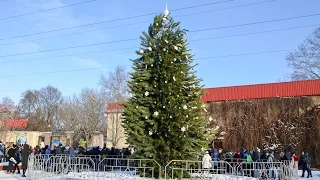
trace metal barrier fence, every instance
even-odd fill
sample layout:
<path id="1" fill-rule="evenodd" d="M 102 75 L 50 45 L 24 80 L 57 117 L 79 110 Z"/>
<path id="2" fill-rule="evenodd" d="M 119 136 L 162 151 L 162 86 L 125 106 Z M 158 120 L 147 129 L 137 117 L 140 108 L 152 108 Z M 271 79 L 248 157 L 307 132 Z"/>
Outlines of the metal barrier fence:
<path id="1" fill-rule="evenodd" d="M 112 179 L 127 179 L 130 177 L 141 177 L 158 178 L 160 177 L 161 169 L 160 165 L 154 160 L 150 159 L 135 159 L 113 158 L 103 158 L 96 156 L 83 156 L 71 157 L 67 155 L 33 155 L 33 154 L 29 156 L 27 175 L 27 179 L 46 179 L 56 177 L 67 179 L 93 179 L 97 180 Z"/>
<path id="2" fill-rule="evenodd" d="M 98 165 L 98 176 L 101 177 L 109 177 L 113 175 L 114 174 L 110 174 L 110 172 L 117 172 L 121 174 L 124 174 L 134 176 L 146 177 L 157 178 L 161 178 L 161 167 L 155 160 L 149 159 L 129 159 L 109 158 L 104 158 Z"/>
<path id="3" fill-rule="evenodd" d="M 216 179 L 220 177 L 222 177 L 226 175 L 234 175 L 233 167 L 227 162 L 225 161 L 216 161 L 212 162 L 212 168 L 203 168 L 202 163 L 202 161 L 196 161 L 176 160 L 171 160 L 165 167 L 165 179 L 171 178 L 172 179 L 176 179 L 174 178 L 181 179 L 186 178 L 197 179 L 201 179 L 205 178 L 212 179 Z"/>
<path id="4" fill-rule="evenodd" d="M 70 175 L 67 176 L 71 176 L 76 174 L 69 174 L 71 172 L 76 172 L 77 177 L 83 177 L 87 176 L 87 174 L 95 170 L 96 168 L 94 161 L 89 157 L 72 157 L 64 155 L 53 156 L 51 155 L 30 155 L 28 163 L 28 168 L 27 175 L 28 179 L 44 179 L 52 177 L 61 176 L 68 174 Z"/>
<path id="5" fill-rule="evenodd" d="M 264 161 L 258 162 L 246 162 L 240 159 L 226 160 L 216 161 L 212 162 L 212 167 L 208 169 L 203 168 L 202 161 L 174 160 L 170 161 L 165 167 L 163 172 L 160 165 L 155 160 L 149 159 L 108 158 L 102 158 L 102 156 L 83 156 L 71 157 L 67 155 L 58 155 L 54 156 L 50 155 L 30 155 L 28 165 L 27 175 L 28 179 L 45 179 L 55 177 L 62 177 L 65 179 L 93 179 L 97 180 L 110 179 L 120 179 L 127 180 L 127 179 L 140 177 L 148 179 L 148 178 L 183 179 L 214 179 L 218 180 L 227 179 L 272 179 L 276 180 L 280 179 L 289 180 L 298 180 L 298 166 L 291 161 L 275 162 L 268 162 Z M 164 172 L 164 177 L 160 175 Z"/>
<path id="6" fill-rule="evenodd" d="M 298 165 L 291 162 L 293 161 L 271 162 L 247 162 L 240 159 L 235 160 L 226 162 L 225 160 L 219 161 L 212 161 L 212 168 L 208 169 L 202 167 L 202 161 L 193 161 L 177 160 L 173 160 L 165 166 L 165 179 L 171 178 L 184 179 L 190 178 L 191 179 L 211 179 L 222 180 L 228 179 L 232 180 L 243 179 L 255 179 L 292 180 L 298 180 Z"/>

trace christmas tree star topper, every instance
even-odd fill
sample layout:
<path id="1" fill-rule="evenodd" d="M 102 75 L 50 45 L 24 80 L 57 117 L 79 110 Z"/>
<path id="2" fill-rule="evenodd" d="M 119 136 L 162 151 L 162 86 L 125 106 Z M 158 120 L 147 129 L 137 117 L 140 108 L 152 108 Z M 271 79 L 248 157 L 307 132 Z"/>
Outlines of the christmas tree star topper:
<path id="1" fill-rule="evenodd" d="M 166 10 L 164 12 L 164 18 L 167 18 L 168 17 L 170 13 L 167 7 L 167 2 L 166 5 Z"/>

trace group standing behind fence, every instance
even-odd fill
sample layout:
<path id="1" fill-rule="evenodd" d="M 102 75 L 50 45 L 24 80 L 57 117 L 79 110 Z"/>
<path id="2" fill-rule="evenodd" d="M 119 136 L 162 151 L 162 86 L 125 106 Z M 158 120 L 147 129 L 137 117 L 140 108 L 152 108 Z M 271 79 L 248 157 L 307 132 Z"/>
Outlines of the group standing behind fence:
<path id="1" fill-rule="evenodd" d="M 233 163 L 246 162 L 248 165 L 247 169 L 253 168 L 257 168 L 250 165 L 250 163 L 257 162 L 266 162 L 270 164 L 277 162 L 285 162 L 285 164 L 291 168 L 298 168 L 299 165 L 302 169 L 302 178 L 307 170 L 307 178 L 312 177 L 311 166 L 311 157 L 306 153 L 302 152 L 302 153 L 299 159 L 296 154 L 290 151 L 290 147 L 280 152 L 271 150 L 264 150 L 263 152 L 258 148 L 250 152 L 243 148 L 238 152 L 233 153 L 229 152 L 228 153 L 224 152 L 222 148 L 216 149 L 218 148 L 212 148 L 211 152 L 207 151 L 206 152 L 202 159 L 203 163 L 202 163 L 204 168 L 208 169 L 212 168 L 215 169 L 219 168 L 219 160 L 223 160 L 232 164 Z"/>
<path id="2" fill-rule="evenodd" d="M 32 149 L 32 148 L 26 144 L 22 145 L 14 145 L 6 151 L 2 142 L 0 142 L 0 155 L 3 162 L 5 158 L 9 162 L 7 173 L 12 174 L 17 170 L 18 174 L 20 174 L 19 164 L 22 164 L 23 173 L 22 175 L 24 178 L 28 165 L 28 158 L 31 153 L 46 161 L 43 165 L 44 170 L 46 170 L 48 166 L 53 164 L 53 170 L 56 172 L 62 169 L 63 163 L 59 157 L 64 156 L 72 159 L 74 157 L 89 156 L 93 160 L 90 162 L 81 162 L 90 164 L 94 167 L 97 167 L 97 164 L 104 158 L 117 158 L 124 159 L 131 155 L 131 151 L 127 148 L 122 150 L 113 148 L 107 149 L 105 144 L 103 148 L 95 147 L 86 150 L 82 147 L 76 148 L 72 146 L 62 146 L 62 144 L 42 147 L 38 146 Z M 256 166 L 257 162 L 263 162 L 271 164 L 278 162 L 290 162 L 285 164 L 292 169 L 297 168 L 298 166 L 302 167 L 302 178 L 307 170 L 307 177 L 312 177 L 311 168 L 311 158 L 308 154 L 303 152 L 299 158 L 288 149 L 279 152 L 277 151 L 264 150 L 263 152 L 258 148 L 250 152 L 243 148 L 238 152 L 230 153 L 224 152 L 222 148 L 218 149 L 214 148 L 204 154 L 202 161 L 202 167 L 205 169 L 219 169 L 219 162 L 223 161 L 232 164 L 241 162 L 242 164 L 246 164 L 245 167 L 240 167 L 249 170 L 262 168 L 262 164 Z M 255 176 L 254 173 L 248 175 L 251 176 Z M 115 163 L 109 161 L 112 165 Z M 73 163 L 72 161 L 67 163 Z M 226 171 L 231 171 L 230 169 Z"/>
<path id="3" fill-rule="evenodd" d="M 17 169 L 17 174 L 21 174 L 19 166 L 21 162 L 22 166 L 22 177 L 27 177 L 25 176 L 28 165 L 28 158 L 32 151 L 31 152 L 31 146 L 30 148 L 28 144 L 20 145 L 13 144 L 12 147 L 8 148 L 6 153 L 6 149 L 3 143 L 1 141 L 0 143 L 0 154 L 2 155 L 1 160 L 1 162 L 5 162 L 8 161 L 7 172 L 7 174 L 12 175 L 14 174 Z"/>
<path id="4" fill-rule="evenodd" d="M 87 150 L 81 147 L 76 148 L 73 146 L 63 146 L 60 144 L 57 146 L 53 144 L 52 146 L 46 145 L 42 149 L 39 145 L 33 148 L 27 144 L 22 145 L 22 144 L 18 145 L 14 144 L 12 147 L 6 148 L 4 144 L 0 140 L 0 162 L 8 162 L 7 174 L 13 175 L 17 169 L 17 174 L 20 174 L 20 170 L 19 165 L 21 162 L 23 171 L 22 177 L 26 177 L 25 175 L 28 165 L 28 159 L 30 154 L 38 155 L 42 155 L 44 159 L 45 159 L 47 163 L 46 168 L 49 162 L 57 165 L 56 171 L 60 169 L 58 163 L 57 158 L 54 158 L 49 161 L 50 156 L 66 156 L 70 157 L 85 156 L 90 156 L 94 161 L 96 165 L 101 158 L 99 157 L 118 158 L 125 158 L 131 155 L 131 151 L 127 148 L 121 150 L 113 148 L 107 149 L 105 144 L 103 148 L 97 147 L 93 147 Z"/>

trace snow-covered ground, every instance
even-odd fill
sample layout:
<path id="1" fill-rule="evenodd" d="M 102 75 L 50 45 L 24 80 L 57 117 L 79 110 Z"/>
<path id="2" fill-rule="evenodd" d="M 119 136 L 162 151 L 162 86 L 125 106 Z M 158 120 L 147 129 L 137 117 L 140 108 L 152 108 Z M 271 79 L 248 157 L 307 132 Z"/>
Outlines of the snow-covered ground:
<path id="1" fill-rule="evenodd" d="M 136 176 L 131 176 L 133 175 L 129 173 L 119 172 L 115 172 L 111 173 L 111 172 L 106 173 L 102 173 L 94 172 L 96 177 L 95 179 L 98 180 L 134 180 L 132 179 L 139 180 L 147 180 L 150 178 L 144 178 Z M 86 173 L 80 173 L 82 174 L 75 173 L 71 173 L 66 176 L 62 177 L 63 176 L 59 176 L 47 178 L 44 180 L 67 180 L 71 179 L 76 180 L 87 179 L 90 174 Z M 200 179 L 215 179 L 220 180 L 218 179 L 233 180 L 255 180 L 255 178 L 246 178 L 234 176 L 216 175 L 210 175 L 210 177 L 203 177 Z M 21 175 L 16 174 L 12 175 L 7 175 L 4 171 L 0 171 L 0 180 L 24 180 L 27 178 L 22 178 Z M 313 174 L 313 178 L 308 178 L 311 180 L 320 180 L 320 171 L 313 171 L 312 174 Z M 299 176 L 301 176 L 302 172 L 300 170 L 299 172 Z M 299 178 L 302 179 L 307 179 L 306 177 L 304 178 Z"/>

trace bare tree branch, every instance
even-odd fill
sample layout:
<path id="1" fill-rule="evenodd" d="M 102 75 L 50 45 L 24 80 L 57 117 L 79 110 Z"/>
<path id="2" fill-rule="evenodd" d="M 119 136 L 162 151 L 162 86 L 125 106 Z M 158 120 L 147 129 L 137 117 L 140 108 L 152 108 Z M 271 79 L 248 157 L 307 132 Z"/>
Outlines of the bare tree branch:
<path id="1" fill-rule="evenodd" d="M 129 78 L 129 76 L 127 72 L 126 73 L 125 68 L 119 66 L 113 71 L 109 73 L 108 77 L 107 77 L 103 75 L 100 78 L 100 84 L 103 88 L 103 90 L 106 94 L 110 96 L 111 99 L 109 100 L 117 102 L 123 102 L 128 96 L 128 91 L 127 82 Z"/>
<path id="2" fill-rule="evenodd" d="M 22 98 L 19 104 L 19 108 L 21 112 L 21 115 L 29 119 L 28 126 L 29 130 L 35 130 L 44 131 L 53 130 L 57 130 L 55 125 L 59 124 L 58 113 L 58 109 L 63 100 L 62 98 L 62 94 L 57 88 L 50 86 L 45 87 L 38 90 L 28 90 L 22 93 Z"/>
<path id="3" fill-rule="evenodd" d="M 291 67 L 293 71 L 289 76 L 292 80 L 316 79 L 320 79 L 320 28 L 317 28 L 313 33 L 313 34 L 306 39 L 301 45 L 299 45 L 298 49 L 293 52 L 289 53 L 286 58 L 289 67 Z"/>
<path id="4" fill-rule="evenodd" d="M 114 71 L 110 72 L 108 76 L 107 77 L 102 75 L 100 79 L 100 84 L 105 94 L 111 99 L 109 100 L 117 103 L 120 103 L 125 102 L 129 95 L 128 89 L 127 82 L 129 79 L 129 75 L 125 70 L 123 67 L 117 67 Z M 114 147 L 118 146 L 121 141 L 125 139 L 124 130 L 122 124 L 122 113 L 118 111 L 120 110 L 116 108 L 115 112 L 108 112 L 108 117 L 106 126 L 106 130 L 105 134 L 107 135 L 107 140 L 111 142 L 113 147 Z"/>

